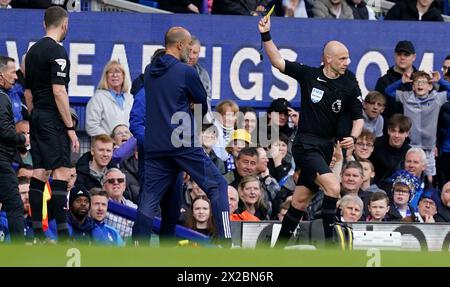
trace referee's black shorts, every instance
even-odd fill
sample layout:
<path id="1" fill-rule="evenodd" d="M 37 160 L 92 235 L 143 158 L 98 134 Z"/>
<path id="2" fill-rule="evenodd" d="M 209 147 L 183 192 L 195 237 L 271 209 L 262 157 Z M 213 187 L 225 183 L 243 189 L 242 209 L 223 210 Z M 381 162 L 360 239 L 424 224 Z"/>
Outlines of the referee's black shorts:
<path id="1" fill-rule="evenodd" d="M 62 120 L 58 111 L 37 109 L 33 109 L 30 118 L 30 136 L 31 152 L 33 163 L 33 167 L 36 169 L 43 168 L 47 170 L 54 170 L 60 167 L 71 167 L 71 152 L 70 139 L 65 128 L 64 122 Z"/>
<path id="2" fill-rule="evenodd" d="M 334 139 L 327 139 L 308 134 L 298 134 L 295 142 L 292 148 L 293 157 L 297 168 L 301 170 L 299 178 L 297 182 L 297 186 L 304 186 L 311 190 L 314 193 L 318 191 L 319 187 L 315 182 L 316 176 L 332 172 L 329 166 L 330 162 L 331 162 L 334 150 Z"/>

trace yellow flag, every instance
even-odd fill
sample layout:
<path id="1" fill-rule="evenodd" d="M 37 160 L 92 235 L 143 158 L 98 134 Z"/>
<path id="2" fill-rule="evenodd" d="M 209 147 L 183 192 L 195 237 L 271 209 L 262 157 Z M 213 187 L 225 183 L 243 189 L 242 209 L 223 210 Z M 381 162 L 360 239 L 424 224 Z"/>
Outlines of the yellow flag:
<path id="1" fill-rule="evenodd" d="M 42 216 L 42 220 L 43 230 L 46 231 L 48 230 L 48 216 L 47 203 L 51 198 L 51 192 L 50 183 L 47 181 L 45 185 L 44 191 L 43 193 L 43 197 Z"/>

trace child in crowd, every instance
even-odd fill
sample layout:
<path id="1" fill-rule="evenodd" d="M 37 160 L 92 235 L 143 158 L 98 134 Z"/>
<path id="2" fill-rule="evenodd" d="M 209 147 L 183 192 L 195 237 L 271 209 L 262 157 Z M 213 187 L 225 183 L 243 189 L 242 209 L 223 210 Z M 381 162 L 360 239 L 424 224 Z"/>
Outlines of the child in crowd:
<path id="1" fill-rule="evenodd" d="M 412 128 L 409 136 L 411 140 L 411 147 L 421 147 L 425 152 L 427 159 L 427 168 L 424 173 L 428 176 L 429 183 L 432 184 L 432 178 L 436 173 L 435 155 L 436 143 L 437 126 L 440 108 L 450 99 L 450 82 L 440 78 L 439 72 L 433 72 L 433 77 L 423 71 L 418 71 L 413 73 L 410 78 L 407 74 L 403 75 L 402 79 L 395 82 L 388 86 L 385 91 L 388 96 L 395 97 L 397 101 L 402 103 L 404 110 L 404 115 L 409 117 L 412 121 Z M 413 82 L 413 91 L 402 91 L 398 90 L 402 83 L 404 84 Z M 439 82 L 440 87 L 445 91 L 441 92 L 433 91 L 433 82 Z"/>
<path id="2" fill-rule="evenodd" d="M 386 214 L 388 213 L 389 209 L 389 199 L 385 192 L 381 191 L 378 191 L 373 193 L 369 201 L 369 203 L 368 207 L 370 215 L 366 217 L 366 221 L 371 221 L 378 222 L 385 221 Z"/>
<path id="3" fill-rule="evenodd" d="M 371 91 L 366 96 L 363 104 L 363 108 L 364 128 L 365 129 L 373 133 L 376 137 L 380 137 L 383 135 L 383 131 L 384 119 L 381 114 L 384 111 L 386 103 L 386 99 L 383 94 L 377 91 Z"/>

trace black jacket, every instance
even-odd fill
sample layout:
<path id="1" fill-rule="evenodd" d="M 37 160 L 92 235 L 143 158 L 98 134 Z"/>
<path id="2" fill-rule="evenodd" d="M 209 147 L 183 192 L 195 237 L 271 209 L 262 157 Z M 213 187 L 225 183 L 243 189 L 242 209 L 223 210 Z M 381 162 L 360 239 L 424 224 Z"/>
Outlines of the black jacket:
<path id="1" fill-rule="evenodd" d="M 402 147 L 399 149 L 392 147 L 389 143 L 389 136 L 386 134 L 381 137 L 376 139 L 374 151 L 371 156 L 370 159 L 374 166 L 375 170 L 375 183 L 382 189 L 386 191 L 385 186 L 385 181 L 397 170 L 401 169 L 406 153 L 411 146 L 409 144 L 410 141 L 409 138 L 406 139 Z M 389 182 L 390 186 L 393 183 Z"/>
<path id="2" fill-rule="evenodd" d="M 84 186 L 87 190 L 89 190 L 94 187 L 102 187 L 101 182 L 94 177 L 90 174 L 89 162 L 93 160 L 92 156 L 90 152 L 86 152 L 78 161 L 76 165 L 77 177 L 76 181 L 76 185 L 80 185 Z M 107 167 L 108 168 L 116 167 L 113 164 L 109 163 Z"/>
<path id="3" fill-rule="evenodd" d="M 212 12 L 211 14 L 235 15 L 251 15 L 251 12 L 256 10 L 257 5 L 265 5 L 270 1 L 250 0 L 217 0 L 213 1 Z"/>
<path id="4" fill-rule="evenodd" d="M 386 99 L 386 106 L 384 111 L 382 114 L 385 120 L 385 128 L 389 119 L 393 114 L 398 113 L 403 114 L 403 107 L 401 103 L 397 102 L 395 98 L 390 97 L 385 94 L 385 90 L 388 86 L 396 81 L 400 80 L 402 78 L 402 74 L 395 71 L 394 67 L 390 67 L 386 74 L 379 78 L 376 83 L 375 90 L 385 95 Z M 412 83 L 407 84 L 402 84 L 398 90 L 405 91 L 412 91 Z M 418 71 L 414 66 L 413 69 L 414 71 Z M 383 132 L 385 133 L 385 129 Z"/>
<path id="5" fill-rule="evenodd" d="M 24 135 L 16 133 L 14 119 L 13 115 L 11 102 L 8 95 L 4 89 L 0 86 L 0 160 L 5 161 L 12 162 L 17 152 L 16 146 L 24 144 L 26 140 Z"/>
<path id="6" fill-rule="evenodd" d="M 355 4 L 352 0 L 347 0 L 347 4 L 349 5 L 352 10 L 354 19 L 362 19 L 367 20 L 369 19 L 369 15 L 367 7 L 367 4 L 363 1 L 362 0 L 359 4 Z"/>
<path id="7" fill-rule="evenodd" d="M 402 20 L 419 21 L 419 14 L 417 8 L 416 9 L 417 0 L 405 0 L 396 3 L 388 12 L 384 20 Z M 426 13 L 422 17 L 421 21 L 437 21 L 444 22 L 442 15 L 441 17 L 441 12 L 439 4 L 435 1 L 433 1 L 430 7 Z"/>
<path id="8" fill-rule="evenodd" d="M 440 111 L 438 123 L 437 140 L 437 147 L 440 149 L 444 143 L 446 139 L 447 134 L 450 128 L 450 103 L 448 102 L 442 106 Z"/>
<path id="9" fill-rule="evenodd" d="M 130 200 L 136 204 L 138 203 L 140 187 L 139 178 L 139 174 L 138 161 L 133 154 L 131 157 L 125 160 L 120 163 L 120 170 L 125 174 L 126 178 L 126 189 L 123 195 L 126 199 Z"/>
<path id="10" fill-rule="evenodd" d="M 390 207 L 388 212 L 385 217 L 386 220 L 389 221 L 400 221 L 413 222 L 417 222 L 419 221 L 413 212 L 409 217 L 407 217 L 403 218 L 399 211 L 398 211 L 393 203 L 392 196 L 391 198 L 392 202 L 390 203 Z M 407 205 L 409 206 L 409 209 L 413 211 L 414 209 L 411 205 Z"/>
<path id="11" fill-rule="evenodd" d="M 438 212 L 437 210 L 437 214 L 434 215 L 434 218 L 436 222 L 450 222 L 450 208 L 446 207 L 441 203 L 443 202 L 439 202 L 437 206 Z"/>

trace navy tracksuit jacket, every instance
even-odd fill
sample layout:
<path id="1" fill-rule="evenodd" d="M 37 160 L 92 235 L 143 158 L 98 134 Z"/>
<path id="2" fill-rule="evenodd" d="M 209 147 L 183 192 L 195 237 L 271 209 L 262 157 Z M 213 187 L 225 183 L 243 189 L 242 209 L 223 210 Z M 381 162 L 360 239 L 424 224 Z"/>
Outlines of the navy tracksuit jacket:
<path id="1" fill-rule="evenodd" d="M 183 63 L 171 55 L 167 54 L 156 59 L 146 68 L 144 76 L 144 83 L 146 99 L 146 115 L 144 153 L 144 168 L 145 172 L 144 189 L 140 196 L 137 217 L 133 230 L 133 237 L 137 239 L 150 238 L 153 221 L 161 202 L 162 219 L 171 222 L 179 218 L 179 208 L 178 204 L 181 193 L 179 188 L 167 188 L 178 179 L 180 171 L 185 170 L 191 177 L 206 193 L 212 204 L 212 211 L 219 238 L 231 238 L 229 219 L 229 209 L 227 191 L 227 183 L 214 164 L 204 152 L 196 137 L 194 130 L 194 117 L 189 104 L 194 103 L 202 105 L 202 117 L 207 113 L 207 95 L 195 69 Z"/>

